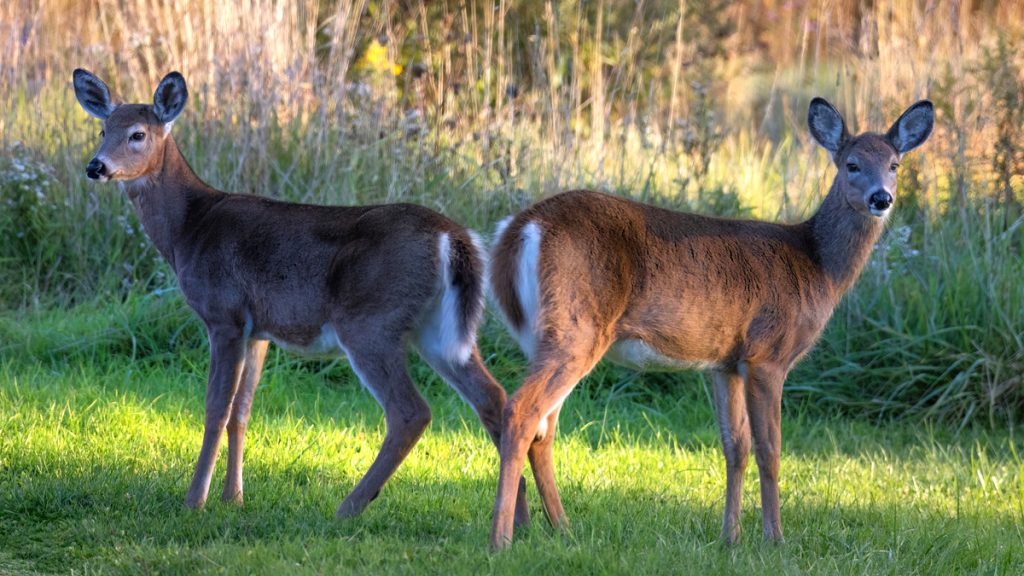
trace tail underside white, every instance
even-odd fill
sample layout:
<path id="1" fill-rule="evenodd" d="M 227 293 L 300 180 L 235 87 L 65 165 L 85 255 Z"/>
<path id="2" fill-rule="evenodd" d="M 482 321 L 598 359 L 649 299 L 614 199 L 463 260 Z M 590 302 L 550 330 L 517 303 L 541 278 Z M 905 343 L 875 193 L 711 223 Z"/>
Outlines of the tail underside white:
<path id="1" fill-rule="evenodd" d="M 463 365 L 469 360 L 476 343 L 476 333 L 482 314 L 482 302 L 475 303 L 473 309 L 478 311 L 465 327 L 460 323 L 463 298 L 467 297 L 454 284 L 454 276 L 451 268 L 452 252 L 450 235 L 442 232 L 439 236 L 439 281 L 440 287 L 439 294 L 419 328 L 417 336 L 418 347 L 425 355 L 442 360 L 450 364 Z M 472 248 L 482 261 L 484 254 L 479 236 L 471 231 Z"/>
<path id="2" fill-rule="evenodd" d="M 536 343 L 536 324 L 540 301 L 540 290 L 538 278 L 538 266 L 541 238 L 541 227 L 535 222 L 529 222 L 520 230 L 520 248 L 516 265 L 515 286 L 515 293 L 524 317 L 524 324 L 518 328 L 512 326 L 502 311 L 501 317 L 511 333 L 517 340 L 527 359 L 533 359 Z M 501 221 L 496 228 L 494 238 L 495 247 L 504 235 L 511 220 L 510 217 Z"/>

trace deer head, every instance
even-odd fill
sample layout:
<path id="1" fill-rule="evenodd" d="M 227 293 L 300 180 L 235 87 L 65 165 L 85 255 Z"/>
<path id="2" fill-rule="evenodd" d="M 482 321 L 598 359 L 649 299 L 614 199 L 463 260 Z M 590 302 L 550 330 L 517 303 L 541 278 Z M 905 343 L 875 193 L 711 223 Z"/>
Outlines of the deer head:
<path id="1" fill-rule="evenodd" d="M 832 105 L 822 98 L 814 98 L 809 106 L 808 121 L 812 137 L 829 152 L 838 170 L 834 185 L 838 187 L 850 207 L 867 217 L 885 218 L 893 204 L 897 169 L 902 155 L 925 142 L 931 133 L 934 121 L 934 112 L 932 102 L 926 100 L 920 101 L 909 107 L 885 134 L 865 133 L 855 137 L 851 136 L 841 115 Z"/>
<path id="2" fill-rule="evenodd" d="M 82 69 L 75 69 L 73 79 L 76 97 L 85 111 L 103 122 L 101 134 L 102 140 L 99 150 L 86 167 L 87 176 L 91 179 L 102 181 L 116 180 L 131 181 L 146 177 L 159 169 L 167 139 L 174 121 L 183 109 L 189 97 L 184 77 L 179 72 L 171 72 L 161 81 L 155 92 L 153 104 L 120 104 L 113 98 L 107 84 L 91 73 Z"/>

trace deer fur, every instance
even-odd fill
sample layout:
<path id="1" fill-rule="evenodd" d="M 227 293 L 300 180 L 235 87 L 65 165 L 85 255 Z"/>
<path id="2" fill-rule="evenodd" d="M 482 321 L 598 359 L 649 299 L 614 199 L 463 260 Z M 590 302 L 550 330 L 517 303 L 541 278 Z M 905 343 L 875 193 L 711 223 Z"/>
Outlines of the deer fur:
<path id="1" fill-rule="evenodd" d="M 174 271 L 185 300 L 207 326 L 211 352 L 202 447 L 185 503 L 200 509 L 206 500 L 223 430 L 228 430 L 228 464 L 222 500 L 243 502 L 242 466 L 244 439 L 253 399 L 270 339 L 287 349 L 316 353 L 345 354 L 359 379 L 383 408 L 387 426 L 385 440 L 373 464 L 338 509 L 337 517 L 354 516 L 367 506 L 411 450 L 430 421 L 431 411 L 407 374 L 406 355 L 410 344 L 474 409 L 496 445 L 505 394 L 483 365 L 474 338 L 482 317 L 484 255 L 475 234 L 436 212 L 411 204 L 350 207 L 315 206 L 282 202 L 259 196 L 227 193 L 211 188 L 193 173 L 169 130 L 189 99 L 186 84 L 179 72 L 168 73 L 156 90 L 153 104 L 119 104 L 101 79 L 79 68 L 73 75 L 75 93 L 84 110 L 103 122 L 102 144 L 86 170 L 91 179 L 117 182 L 131 202 L 149 238 Z M 525 498 L 516 519 L 526 522 Z"/>
<path id="2" fill-rule="evenodd" d="M 822 98 L 812 100 L 807 121 L 814 139 L 829 151 L 839 172 L 818 211 L 805 222 L 792 225 L 717 218 L 671 211 L 584 189 L 565 192 L 531 206 L 501 226 L 493 250 L 489 279 L 494 301 L 531 362 L 524 382 L 506 403 L 500 444 L 501 466 L 490 545 L 502 549 L 512 541 L 517 480 L 528 456 L 548 520 L 558 528 L 567 522 L 554 480 L 551 447 L 559 411 L 567 395 L 603 356 L 641 369 L 710 369 L 727 468 L 727 491 L 721 538 L 729 544 L 738 540 L 742 481 L 752 443 L 760 474 L 763 530 L 765 540 L 782 540 L 778 486 L 781 445 L 781 392 L 787 373 L 819 338 L 840 298 L 856 281 L 882 231 L 894 197 L 898 159 L 930 136 L 934 114 L 930 101 L 912 105 L 886 134 L 849 135 L 841 115 Z"/>

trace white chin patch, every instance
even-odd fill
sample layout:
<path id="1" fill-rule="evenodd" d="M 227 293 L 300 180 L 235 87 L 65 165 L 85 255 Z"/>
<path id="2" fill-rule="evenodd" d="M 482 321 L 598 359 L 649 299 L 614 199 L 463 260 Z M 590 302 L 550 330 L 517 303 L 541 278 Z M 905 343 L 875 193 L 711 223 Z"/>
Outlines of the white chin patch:
<path id="1" fill-rule="evenodd" d="M 883 218 L 887 216 L 890 212 L 891 208 L 883 210 L 879 210 L 875 208 L 869 208 L 869 212 L 876 217 Z"/>

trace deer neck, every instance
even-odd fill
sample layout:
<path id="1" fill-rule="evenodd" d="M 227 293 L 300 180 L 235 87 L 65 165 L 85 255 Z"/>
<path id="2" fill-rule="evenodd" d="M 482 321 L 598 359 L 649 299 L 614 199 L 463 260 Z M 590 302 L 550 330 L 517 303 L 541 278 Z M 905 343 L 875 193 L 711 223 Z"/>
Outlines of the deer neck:
<path id="1" fill-rule="evenodd" d="M 175 261 L 176 249 L 187 241 L 186 224 L 191 218 L 194 222 L 195 214 L 189 213 L 210 204 L 203 201 L 222 194 L 206 184 L 196 175 L 182 155 L 171 135 L 167 135 L 162 158 L 158 160 L 156 168 L 145 176 L 133 180 L 120 182 L 121 187 L 131 201 L 147 235 L 164 258 L 176 269 Z"/>
<path id="2" fill-rule="evenodd" d="M 884 224 L 882 219 L 862 215 L 847 203 L 840 186 L 834 181 L 830 190 L 816 214 L 808 221 L 819 259 L 819 264 L 840 295 L 846 292 L 856 280 L 866 263 L 875 244 L 883 231 Z"/>

